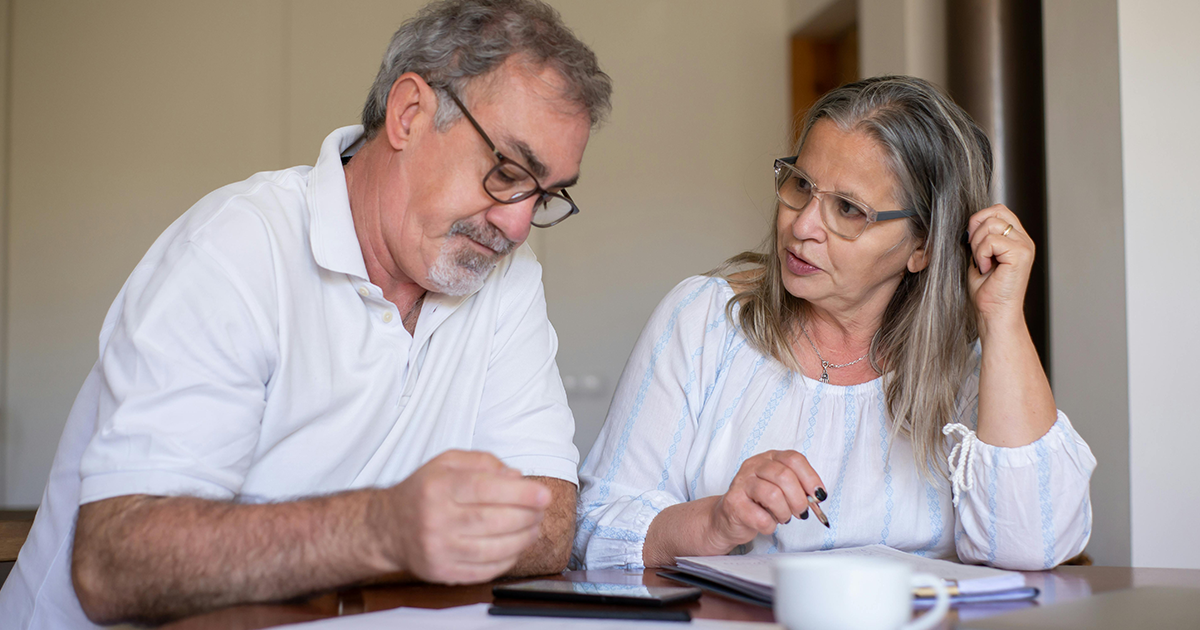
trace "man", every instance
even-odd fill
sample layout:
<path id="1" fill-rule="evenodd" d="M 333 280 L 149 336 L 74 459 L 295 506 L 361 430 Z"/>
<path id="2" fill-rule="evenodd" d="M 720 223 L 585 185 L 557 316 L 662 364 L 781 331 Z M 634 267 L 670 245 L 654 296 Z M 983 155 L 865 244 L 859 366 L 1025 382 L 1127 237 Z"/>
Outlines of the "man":
<path id="1" fill-rule="evenodd" d="M 558 572 L 565 567 L 573 532 L 577 454 L 571 443 L 573 423 L 554 361 L 557 341 L 546 317 L 539 267 L 524 243 L 532 225 L 549 226 L 578 212 L 565 189 L 575 183 L 589 132 L 609 108 L 610 83 L 591 53 L 539 0 L 449 0 L 431 5 L 396 31 L 364 110 L 364 126 L 337 130 L 324 141 L 316 166 L 261 174 L 208 195 L 164 232 L 130 276 L 101 327 L 100 355 L 70 414 L 32 534 L 0 595 L 0 614 L 6 628 L 62 628 L 120 621 L 160 621 L 234 603 L 278 600 L 396 572 L 446 583 L 486 581 L 499 575 Z"/>

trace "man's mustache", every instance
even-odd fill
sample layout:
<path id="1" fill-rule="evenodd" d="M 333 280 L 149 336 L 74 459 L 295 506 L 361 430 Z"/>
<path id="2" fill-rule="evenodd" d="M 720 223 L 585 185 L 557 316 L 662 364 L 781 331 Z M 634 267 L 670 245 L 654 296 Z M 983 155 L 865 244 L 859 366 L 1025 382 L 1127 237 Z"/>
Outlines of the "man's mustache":
<path id="1" fill-rule="evenodd" d="M 517 246 L 516 242 L 509 239 L 497 228 L 484 220 L 474 223 L 466 219 L 455 222 L 452 226 L 449 235 L 462 235 L 495 251 L 498 257 L 506 256 Z"/>

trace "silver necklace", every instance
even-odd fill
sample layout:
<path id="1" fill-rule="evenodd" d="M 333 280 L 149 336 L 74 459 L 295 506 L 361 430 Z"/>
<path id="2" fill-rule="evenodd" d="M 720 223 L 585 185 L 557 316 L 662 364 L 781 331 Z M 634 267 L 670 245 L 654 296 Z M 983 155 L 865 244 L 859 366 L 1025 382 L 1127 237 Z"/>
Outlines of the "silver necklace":
<path id="1" fill-rule="evenodd" d="M 800 327 L 803 334 L 817 356 L 822 366 L 822 374 L 819 380 L 823 383 L 828 383 L 829 379 L 828 369 L 836 369 L 848 367 L 857 364 L 869 356 L 870 352 L 850 362 L 842 364 L 832 364 L 824 359 L 802 323 L 800 323 Z"/>

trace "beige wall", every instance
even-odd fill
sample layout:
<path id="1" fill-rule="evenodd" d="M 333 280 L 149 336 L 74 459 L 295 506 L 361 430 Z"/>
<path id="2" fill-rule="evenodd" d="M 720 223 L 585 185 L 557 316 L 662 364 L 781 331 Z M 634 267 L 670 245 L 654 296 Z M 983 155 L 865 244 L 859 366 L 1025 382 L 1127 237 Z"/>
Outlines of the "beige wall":
<path id="1" fill-rule="evenodd" d="M 858 0 L 860 70 L 863 77 L 891 74 L 905 74 L 920 77 L 940 86 L 945 86 L 947 69 L 946 60 L 946 0 Z"/>
<path id="2" fill-rule="evenodd" d="M 1125 264 L 1129 369 L 1131 529 L 1133 565 L 1200 568 L 1200 542 L 1194 533 L 1200 518 L 1200 461 L 1195 450 L 1200 441 L 1200 409 L 1196 402 L 1200 349 L 1200 280 L 1200 249 L 1196 243 L 1200 228 L 1200 207 L 1196 189 L 1200 167 L 1200 123 L 1195 108 L 1200 99 L 1200 45 L 1195 29 L 1200 23 L 1200 4 L 1190 0 L 1119 0 L 1121 126 L 1123 154 L 1125 223 Z"/>
<path id="3" fill-rule="evenodd" d="M 583 383 L 589 375 L 599 380 L 599 392 L 579 389 L 570 393 L 581 450 L 592 442 L 601 425 L 617 379 L 633 343 L 654 306 L 669 289 L 685 277 L 711 269 L 727 257 L 758 244 L 766 233 L 773 197 L 771 163 L 784 149 L 788 126 L 787 43 L 783 3 L 770 0 L 737 2 L 705 1 L 701 10 L 695 2 L 600 1 L 556 2 L 584 39 L 592 44 L 616 85 L 612 122 L 591 140 L 577 197 L 584 214 L 545 232 L 543 261 L 550 316 L 560 336 L 559 366 L 563 374 Z"/>
<path id="4" fill-rule="evenodd" d="M 1117 0 L 1058 0 L 1044 4 L 1044 33 L 1047 179 L 1052 377 L 1057 405 L 1068 413 L 1100 462 L 1092 480 L 1093 534 L 1087 550 L 1099 565 L 1130 565 L 1129 407 L 1125 309 L 1124 210 L 1122 199 L 1121 113 L 1118 56 Z"/>
<path id="5" fill-rule="evenodd" d="M 3 419 L 3 502 L 8 505 L 38 504 L 62 426 L 78 388 L 97 355 L 97 335 L 105 312 L 132 268 L 159 233 L 204 193 L 259 171 L 313 162 L 326 132 L 354 121 L 392 30 L 425 2 L 418 0 L 305 0 L 111 1 L 11 0 L 14 8 L 11 105 L 12 155 L 22 156 L 5 172 L 9 177 L 8 277 Z M 653 306 L 674 283 L 758 242 L 764 232 L 770 189 L 769 160 L 779 152 L 787 128 L 785 0 L 605 0 L 552 0 L 583 39 L 593 45 L 616 84 L 614 116 L 589 147 L 576 197 L 584 213 L 534 239 L 543 260 L 550 312 L 560 334 L 562 372 L 582 384 L 571 393 L 581 450 L 591 444 L 628 351 Z"/>

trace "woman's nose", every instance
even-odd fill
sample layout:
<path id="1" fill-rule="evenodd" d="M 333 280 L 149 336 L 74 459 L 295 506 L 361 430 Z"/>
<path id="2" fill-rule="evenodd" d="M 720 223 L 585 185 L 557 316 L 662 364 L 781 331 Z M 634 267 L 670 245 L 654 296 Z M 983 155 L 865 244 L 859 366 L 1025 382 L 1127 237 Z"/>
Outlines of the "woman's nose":
<path id="1" fill-rule="evenodd" d="M 792 224 L 792 232 L 794 237 L 800 240 L 815 240 L 822 241 L 825 237 L 824 225 L 821 216 L 821 199 L 818 195 L 814 194 L 806 205 L 799 210 Z"/>

